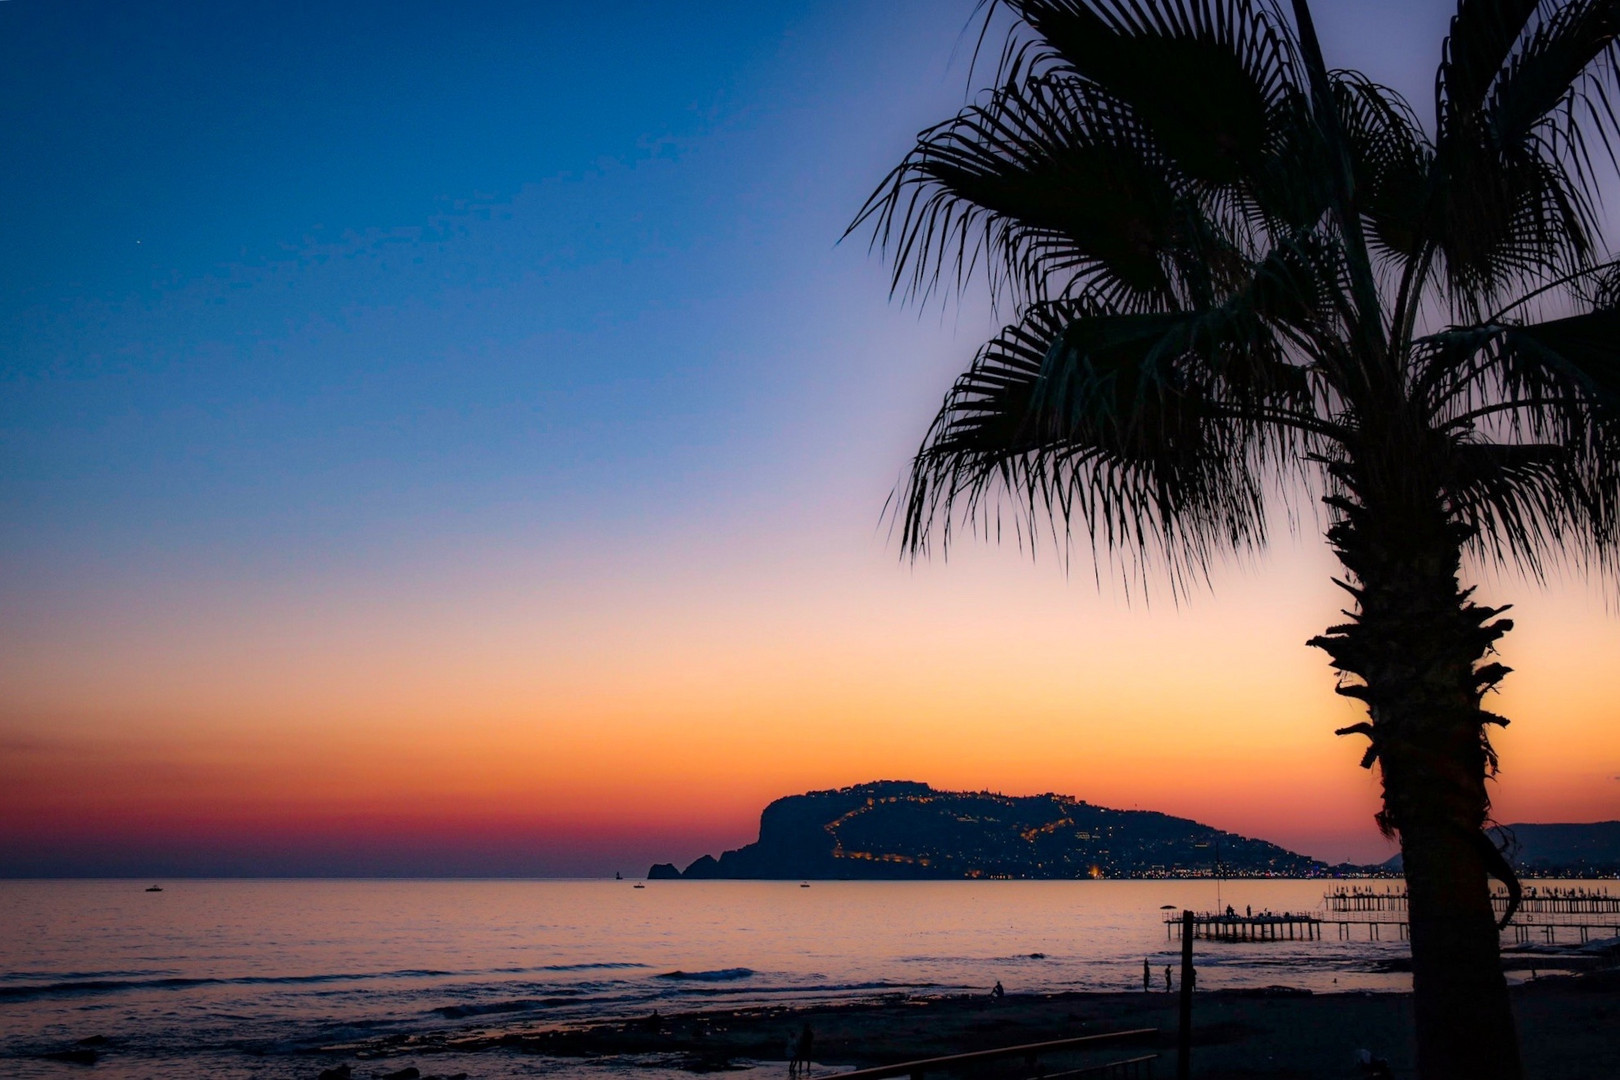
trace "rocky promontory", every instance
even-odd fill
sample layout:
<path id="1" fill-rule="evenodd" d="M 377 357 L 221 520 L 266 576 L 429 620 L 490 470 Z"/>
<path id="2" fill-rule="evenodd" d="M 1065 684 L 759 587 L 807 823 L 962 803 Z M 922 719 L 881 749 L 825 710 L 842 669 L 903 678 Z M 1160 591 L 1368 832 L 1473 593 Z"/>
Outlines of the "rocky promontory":
<path id="1" fill-rule="evenodd" d="M 762 813 L 758 841 L 738 849 L 700 857 L 682 871 L 669 862 L 652 866 L 649 879 L 955 879 L 988 878 L 1069 879 L 1089 877 L 1326 876 L 1336 869 L 1273 844 L 1158 812 L 1106 808 L 1064 795 L 1007 796 L 995 793 L 942 791 L 912 781 L 878 781 L 850 787 L 791 796 L 773 801 Z"/>

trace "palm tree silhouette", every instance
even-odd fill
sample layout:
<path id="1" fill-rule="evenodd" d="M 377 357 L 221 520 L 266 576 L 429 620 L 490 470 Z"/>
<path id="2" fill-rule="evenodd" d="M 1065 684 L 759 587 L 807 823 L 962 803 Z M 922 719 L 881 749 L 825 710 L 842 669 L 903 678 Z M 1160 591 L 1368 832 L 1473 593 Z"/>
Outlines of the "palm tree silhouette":
<path id="1" fill-rule="evenodd" d="M 1010 23 L 991 87 L 954 118 L 923 132 L 853 223 L 892 264 L 892 292 L 914 301 L 982 279 L 1010 321 L 951 388 L 893 505 L 906 549 L 916 558 L 961 530 L 1067 544 L 1079 534 L 1128 581 L 1189 588 L 1218 554 L 1264 545 L 1269 501 L 1321 497 L 1353 612 L 1311 643 L 1329 653 L 1342 694 L 1364 701 L 1368 719 L 1342 731 L 1370 739 L 1363 766 L 1382 770 L 1381 830 L 1400 839 L 1409 892 L 1418 1060 L 1424 1078 L 1520 1076 L 1488 877 L 1518 885 L 1484 832 L 1495 756 L 1481 699 L 1509 670 L 1491 658 L 1510 621 L 1470 599 L 1462 567 L 1505 563 L 1537 581 L 1552 560 L 1609 572 L 1620 541 L 1620 268 L 1602 258 L 1595 175 L 1611 149 L 1620 0 L 1461 0 L 1441 52 L 1432 133 L 1403 98 L 1355 71 L 1327 70 L 1305 0 L 1286 13 L 1275 0 L 984 0 L 985 33 Z"/>

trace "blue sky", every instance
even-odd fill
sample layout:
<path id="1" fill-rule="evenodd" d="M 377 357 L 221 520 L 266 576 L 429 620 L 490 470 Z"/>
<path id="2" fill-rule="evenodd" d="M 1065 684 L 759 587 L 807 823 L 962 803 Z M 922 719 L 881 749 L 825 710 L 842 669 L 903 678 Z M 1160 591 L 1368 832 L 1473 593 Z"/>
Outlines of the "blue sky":
<path id="1" fill-rule="evenodd" d="M 520 500 L 522 515 L 633 514 L 673 495 L 699 505 L 782 451 L 776 433 L 802 422 L 800 388 L 850 364 L 835 332 L 884 308 L 858 250 L 835 249 L 841 226 L 916 121 L 962 92 L 943 66 L 961 21 L 917 33 L 920 6 L 708 5 L 682 13 L 654 4 L 565 13 L 542 4 L 402 5 L 90 5 L 66 3 L 3 9 L 6 118 L 15 163 L 3 182 L 5 250 L 20 254 L 5 267 L 6 455 L 24 467 L 5 471 L 9 544 L 52 553 L 83 546 L 105 555 L 133 541 L 170 551 L 306 544 Z"/>
<path id="2" fill-rule="evenodd" d="M 986 324 L 900 310 L 884 304 L 880 271 L 855 243 L 834 247 L 843 224 L 920 125 L 946 115 L 964 95 L 967 3 L 467 4 L 117 3 L 65 0 L 0 8 L 0 116 L 12 165 L 0 179 L 4 376 L 3 433 L 6 566 L 37 571 L 75 553 L 115 560 L 133 547 L 190 562 L 266 550 L 318 558 L 327 542 L 424 529 L 424 516 L 563 521 L 732 508 L 745 491 L 839 471 L 837 448 L 875 420 L 905 436 L 861 444 L 890 454 L 875 476 L 892 477 L 945 380 Z M 1414 5 L 1356 4 L 1356 30 L 1366 31 Z M 1435 36 L 1382 34 L 1388 42 L 1434 43 Z M 1340 12 L 1320 15 L 1330 42 Z"/>
<path id="3" fill-rule="evenodd" d="M 846 439 L 869 394 L 907 364 L 870 341 L 917 318 L 885 307 L 878 271 L 855 244 L 834 248 L 841 227 L 914 130 L 961 102 L 968 3 L 468 4 L 107 3 L 65 0 L 0 8 L 0 74 L 10 167 L 0 179 L 0 303 L 7 392 L 4 407 L 6 546 L 55 553 L 83 545 L 106 555 L 131 542 L 206 552 L 401 527 L 427 510 L 475 513 L 515 499 L 561 519 L 587 506 L 613 515 L 671 498 L 700 505 L 785 468 L 819 435 Z M 902 417 L 912 432 L 971 336 L 941 364 L 912 363 L 906 375 L 925 399 Z M 1374 26 L 1414 5 L 1357 4 L 1358 31 Z M 924 314 L 913 353 L 939 345 L 938 318 Z M 1384 34 L 1388 42 L 1435 42 L 1426 34 Z M 1337 12 L 1321 12 L 1330 42 Z"/>

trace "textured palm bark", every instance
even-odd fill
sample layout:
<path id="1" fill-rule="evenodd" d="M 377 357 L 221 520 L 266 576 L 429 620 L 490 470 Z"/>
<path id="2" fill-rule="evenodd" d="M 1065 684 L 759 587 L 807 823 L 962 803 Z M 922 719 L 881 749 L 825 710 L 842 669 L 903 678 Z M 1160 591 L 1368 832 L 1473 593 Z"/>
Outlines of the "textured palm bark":
<path id="1" fill-rule="evenodd" d="M 1366 702 L 1370 721 L 1352 728 L 1372 740 L 1364 764 L 1381 766 L 1385 805 L 1377 820 L 1387 835 L 1399 835 L 1408 885 L 1418 1065 L 1423 1080 L 1516 1080 L 1522 1075 L 1517 1041 L 1499 956 L 1500 939 L 1490 899 L 1491 856 L 1483 831 L 1489 808 L 1485 777 L 1495 764 L 1484 726 L 1501 720 L 1480 709 L 1481 698 L 1508 670 L 1487 660 L 1495 641 L 1512 626 L 1495 610 L 1474 604 L 1459 586 L 1460 551 L 1468 533 L 1448 519 L 1437 479 L 1424 465 L 1442 460 L 1443 450 L 1431 447 L 1427 459 L 1416 448 L 1385 470 L 1336 470 L 1347 495 L 1330 499 L 1338 518 L 1328 535 L 1351 579 L 1343 584 L 1358 600 L 1352 620 L 1311 643 L 1328 651 L 1344 678 L 1339 692 Z"/>

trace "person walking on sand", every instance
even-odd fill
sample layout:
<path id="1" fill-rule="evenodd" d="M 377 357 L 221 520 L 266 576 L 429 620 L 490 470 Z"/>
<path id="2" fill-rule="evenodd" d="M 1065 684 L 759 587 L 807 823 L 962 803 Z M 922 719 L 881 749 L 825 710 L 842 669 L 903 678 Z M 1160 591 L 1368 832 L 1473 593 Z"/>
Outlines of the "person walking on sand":
<path id="1" fill-rule="evenodd" d="M 1167 965 L 1164 970 L 1165 988 L 1166 993 L 1172 992 L 1172 968 Z"/>
<path id="2" fill-rule="evenodd" d="M 1144 958 L 1143 967 L 1143 984 L 1144 992 L 1149 992 L 1151 989 L 1151 971 L 1149 959 Z"/>

